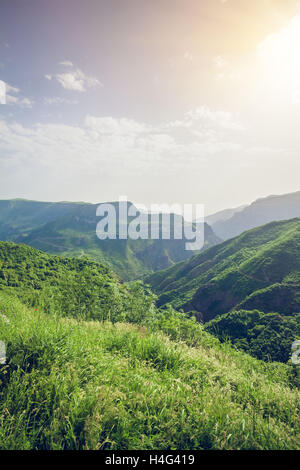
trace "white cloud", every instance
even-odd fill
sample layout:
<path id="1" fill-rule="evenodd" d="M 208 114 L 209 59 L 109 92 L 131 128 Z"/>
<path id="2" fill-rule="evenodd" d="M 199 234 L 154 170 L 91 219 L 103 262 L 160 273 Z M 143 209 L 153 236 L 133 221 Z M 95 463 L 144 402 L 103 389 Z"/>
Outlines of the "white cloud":
<path id="1" fill-rule="evenodd" d="M 31 108 L 35 102 L 33 100 L 29 100 L 31 99 L 25 97 L 20 100 L 19 100 L 18 104 L 22 107 Z"/>
<path id="2" fill-rule="evenodd" d="M 283 151 L 248 145 L 243 139 L 243 127 L 236 116 L 228 112 L 214 111 L 206 107 L 201 107 L 187 113 L 180 119 L 155 126 L 125 118 L 101 117 L 87 115 L 82 126 L 58 124 L 37 124 L 29 128 L 17 123 L 10 123 L 0 120 L 0 184 L 3 190 L 14 196 L 22 194 L 32 197 L 50 199 L 54 191 L 58 198 L 106 200 L 122 193 L 140 200 L 147 194 L 148 200 L 182 201 L 193 202 L 191 197 L 203 197 L 203 191 L 211 191 L 211 185 L 230 185 L 233 177 L 238 181 L 243 177 L 246 164 L 248 177 L 252 171 L 254 179 L 261 165 L 269 166 L 282 159 Z M 136 191 L 135 196 L 131 196 L 131 191 Z M 289 162 L 285 154 L 285 163 Z"/>
<path id="3" fill-rule="evenodd" d="M 20 89 L 16 87 L 14 87 L 10 85 L 7 83 L 6 82 L 6 87 L 7 93 L 11 93 L 16 94 L 20 92 Z"/>
<path id="4" fill-rule="evenodd" d="M 213 155 L 221 154 L 226 155 L 238 152 L 242 149 L 238 134 L 243 129 L 240 123 L 229 113 L 218 111 L 213 111 L 206 107 L 202 107 L 187 113 L 181 120 L 164 123 L 159 126 L 153 126 L 130 119 L 122 118 L 87 116 L 82 127 L 64 125 L 38 124 L 29 129 L 17 124 L 8 124 L 2 121 L 0 131 L 0 155 L 11 154 L 13 162 L 20 155 L 22 161 L 26 159 L 49 165 L 57 164 L 57 158 L 65 166 L 73 166 L 75 162 L 82 167 L 82 172 L 86 166 L 97 164 L 119 168 L 125 161 L 128 169 L 156 167 L 167 167 L 171 164 L 173 168 L 186 167 L 188 162 L 204 162 Z"/>
<path id="5" fill-rule="evenodd" d="M 7 95 L 7 99 L 6 100 L 7 104 L 16 105 L 23 108 L 32 108 L 34 101 L 33 101 L 28 98 L 23 98 L 21 99 L 18 97 L 10 95 Z"/>
<path id="6" fill-rule="evenodd" d="M 78 101 L 74 100 L 70 100 L 65 98 L 59 97 L 44 97 L 43 102 L 46 105 L 54 105 L 56 106 L 64 104 L 78 104 Z"/>
<path id="7" fill-rule="evenodd" d="M 205 106 L 203 106 L 186 113 L 182 120 L 172 121 L 166 124 L 166 130 L 176 133 L 177 139 L 182 142 L 188 142 L 195 141 L 198 146 L 200 142 L 204 142 L 207 147 L 208 143 L 213 144 L 222 142 L 222 145 L 229 140 L 236 138 L 235 134 L 244 130 L 244 128 L 236 115 L 235 117 L 232 113 L 221 111 L 214 111 Z"/>
<path id="8" fill-rule="evenodd" d="M 58 158 L 63 158 L 64 163 L 73 165 L 74 159 L 80 161 L 87 156 L 85 163 L 98 161 L 102 163 L 111 159 L 115 162 L 119 162 L 125 159 L 128 165 L 143 161 L 147 166 L 155 164 L 161 165 L 170 164 L 179 165 L 195 158 L 204 159 L 209 155 L 223 151 L 231 151 L 239 146 L 233 139 L 234 135 L 241 127 L 229 113 L 211 111 L 207 108 L 200 108 L 186 114 L 181 120 L 166 123 L 156 127 L 130 119 L 122 118 L 87 116 L 82 127 L 64 125 L 60 124 L 38 124 L 29 129 L 19 124 L 8 124 L 2 121 L 0 132 L 0 154 L 4 155 L 6 150 L 15 159 L 17 155 L 22 155 L 22 161 L 25 158 L 42 160 L 50 164 Z"/>
<path id="9" fill-rule="evenodd" d="M 220 56 L 216 56 L 213 60 L 214 65 L 217 72 L 215 76 L 216 80 L 235 80 L 240 78 L 240 71 L 233 67 L 229 60 L 223 55 L 218 55 Z"/>
<path id="10" fill-rule="evenodd" d="M 58 74 L 56 76 L 57 81 L 66 89 L 79 91 L 82 92 L 86 91 L 84 84 L 83 76 L 80 74 L 76 72 L 72 72 L 68 73 Z"/>
<path id="11" fill-rule="evenodd" d="M 61 65 L 68 67 L 72 67 L 74 66 L 72 62 L 67 60 L 60 62 L 60 66 Z"/>
<path id="12" fill-rule="evenodd" d="M 59 64 L 65 66 L 72 68 L 68 72 L 58 73 L 54 75 L 48 74 L 45 75 L 45 78 L 49 80 L 55 79 L 64 89 L 76 91 L 81 92 L 86 92 L 88 88 L 96 88 L 103 87 L 103 85 L 96 77 L 92 77 L 87 75 L 80 69 L 75 67 L 72 62 L 68 61 L 64 61 Z"/>
<path id="13" fill-rule="evenodd" d="M 18 88 L 10 85 L 6 83 L 6 103 L 9 105 L 16 105 L 23 108 L 30 108 L 34 105 L 34 101 L 26 97 L 19 97 L 20 89 Z"/>
<path id="14" fill-rule="evenodd" d="M 88 115 L 85 120 L 85 124 L 86 128 L 90 129 L 100 135 L 138 135 L 144 133 L 148 133 L 151 131 L 151 127 L 145 124 L 132 120 L 124 118 L 118 119 L 110 117 L 96 117 Z"/>

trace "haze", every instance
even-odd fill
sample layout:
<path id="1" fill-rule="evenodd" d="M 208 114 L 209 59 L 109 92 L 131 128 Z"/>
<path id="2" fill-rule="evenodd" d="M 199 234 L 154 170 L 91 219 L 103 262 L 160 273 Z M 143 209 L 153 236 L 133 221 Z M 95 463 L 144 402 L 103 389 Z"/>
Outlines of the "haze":
<path id="1" fill-rule="evenodd" d="M 85 0 L 27 0 L 0 0 L 0 79 L 7 84 L 7 104 L 0 106 L 0 199 L 20 197 L 41 200 L 65 200 L 95 202 L 117 200 L 121 194 L 134 202 L 149 205 L 155 203 L 205 203 L 206 213 L 240 205 L 270 194 L 280 194 L 299 190 L 300 159 L 300 134 L 298 130 L 300 115 L 300 2 L 292 0 L 172 0 Z"/>

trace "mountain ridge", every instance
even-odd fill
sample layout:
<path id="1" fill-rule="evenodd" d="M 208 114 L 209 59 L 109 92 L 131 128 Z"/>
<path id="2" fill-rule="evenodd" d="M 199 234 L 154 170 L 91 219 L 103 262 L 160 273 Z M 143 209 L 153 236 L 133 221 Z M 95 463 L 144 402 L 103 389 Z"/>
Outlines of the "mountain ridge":
<path id="1" fill-rule="evenodd" d="M 205 323 L 218 315 L 226 313 L 235 308 L 240 307 L 253 309 L 258 307 L 263 311 L 271 311 L 269 303 L 264 301 L 270 294 L 269 289 L 278 290 L 278 285 L 289 287 L 285 295 L 279 296 L 278 313 L 291 314 L 295 310 L 300 313 L 300 218 L 287 221 L 275 222 L 247 231 L 235 238 L 228 240 L 166 270 L 151 275 L 145 280 L 159 297 L 159 305 L 170 303 L 176 308 L 182 308 L 186 311 L 195 311 Z"/>
<path id="2" fill-rule="evenodd" d="M 288 220 L 293 218 L 300 217 L 300 191 L 281 195 L 271 195 L 263 198 L 259 198 L 240 211 L 236 211 L 231 217 L 225 220 L 218 220 L 211 225 L 215 233 L 223 240 L 227 240 L 253 228 L 266 224 L 273 221 Z"/>
<path id="3" fill-rule="evenodd" d="M 0 239 L 20 243 L 24 243 L 47 252 L 67 256 L 82 256 L 86 255 L 95 260 L 106 264 L 125 280 L 136 279 L 159 269 L 163 269 L 181 260 L 190 258 L 194 253 L 185 249 L 185 239 L 177 240 L 173 239 L 167 240 L 119 240 L 99 240 L 96 234 L 96 228 L 100 218 L 96 216 L 96 211 L 99 204 L 83 203 L 50 203 L 34 201 L 7 201 L 0 201 Z M 220 242 L 209 225 L 204 224 L 205 238 L 205 248 Z M 112 204 L 118 209 L 117 201 L 103 204 Z M 178 214 L 170 217 L 177 217 L 182 218 Z M 160 230 L 163 222 L 160 220 Z M 132 205 L 128 200 L 127 205 Z"/>

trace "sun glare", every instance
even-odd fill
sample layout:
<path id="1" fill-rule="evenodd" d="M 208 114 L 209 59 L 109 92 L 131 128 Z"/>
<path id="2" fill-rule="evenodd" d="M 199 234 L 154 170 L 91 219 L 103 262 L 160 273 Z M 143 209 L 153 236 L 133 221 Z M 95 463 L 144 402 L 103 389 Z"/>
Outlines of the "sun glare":
<path id="1" fill-rule="evenodd" d="M 258 49 L 258 53 L 261 60 L 261 64 L 263 76 L 263 80 L 270 90 L 275 90 L 285 94 L 288 93 L 294 103 L 300 102 L 300 14 L 290 21 L 286 27 L 276 34 L 269 35 L 260 45 Z"/>

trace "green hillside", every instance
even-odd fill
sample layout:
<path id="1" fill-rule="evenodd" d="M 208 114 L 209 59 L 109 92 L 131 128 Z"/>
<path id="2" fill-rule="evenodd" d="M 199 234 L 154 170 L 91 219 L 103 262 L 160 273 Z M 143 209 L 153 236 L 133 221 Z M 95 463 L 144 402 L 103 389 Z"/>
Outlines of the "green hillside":
<path id="1" fill-rule="evenodd" d="M 300 219 L 294 219 L 289 221 L 275 222 L 244 233 L 240 236 L 205 251 L 185 262 L 180 263 L 166 270 L 154 274 L 146 279 L 153 289 L 159 296 L 159 306 L 170 302 L 177 308 L 182 308 L 187 311 L 192 310 L 198 313 L 199 318 L 206 322 L 218 315 L 226 313 L 234 308 L 241 307 L 248 310 L 258 309 L 266 313 L 274 311 L 287 315 L 300 311 Z"/>
<path id="2" fill-rule="evenodd" d="M 287 362 L 290 360 L 293 341 L 300 339 L 300 313 L 286 316 L 275 313 L 263 313 L 257 310 L 251 311 L 241 310 L 237 311 L 233 311 L 216 317 L 205 325 L 205 330 L 210 332 L 216 336 L 222 341 L 231 341 L 233 345 L 245 351 L 253 356 L 265 361 L 274 361 Z"/>
<path id="3" fill-rule="evenodd" d="M 4 241 L 16 239 L 19 236 L 27 234 L 32 230 L 46 223 L 53 221 L 59 217 L 65 215 L 73 209 L 77 207 L 79 203 L 57 202 L 46 202 L 32 201 L 20 199 L 13 199 L 11 200 L 0 200 L 0 239 Z"/>
<path id="4" fill-rule="evenodd" d="M 27 308 L 12 296 L 0 292 L 1 313 L 0 324 L 0 338 L 7 344 L 7 364 L 0 366 L 0 449 L 7 449 L 244 449 L 300 449 L 298 440 L 300 394 L 293 383 L 288 366 L 277 364 L 266 364 L 218 343 L 202 331 L 200 324 L 195 326 L 186 343 L 183 327 L 181 341 L 176 342 L 162 332 L 141 325 L 79 320 L 46 314 L 42 311 Z M 166 329 L 166 320 L 160 325 Z M 176 324 L 176 332 L 181 331 Z M 193 341 L 194 347 L 188 346 Z"/>
<path id="5" fill-rule="evenodd" d="M 17 200 L 10 201 L 0 201 L 0 239 L 23 243 L 53 254 L 77 257 L 87 256 L 92 259 L 105 264 L 111 268 L 122 278 L 126 280 L 136 279 L 160 269 L 164 269 L 182 260 L 190 258 L 195 252 L 185 250 L 185 240 L 150 240 L 99 240 L 96 234 L 96 226 L 100 219 L 95 215 L 98 205 L 82 203 L 45 203 Z M 210 247 L 221 241 L 205 223 L 205 247 Z M 160 231 L 162 228 L 162 220 L 160 220 Z M 113 203 L 117 209 L 119 203 Z"/>
<path id="6" fill-rule="evenodd" d="M 10 242 L 0 242 L 0 288 L 9 287 L 24 289 L 30 288 L 40 290 L 45 284 L 56 285 L 65 281 L 67 276 L 71 273 L 79 273 L 88 268 L 95 271 L 96 274 L 108 278 L 113 276 L 107 267 L 98 263 L 91 261 L 86 258 L 77 259 L 73 258 L 65 258 L 57 256 L 53 256 L 25 245 L 20 245 Z"/>
<path id="7" fill-rule="evenodd" d="M 289 364 L 263 362 L 233 348 L 224 341 L 229 336 L 234 346 L 262 359 L 289 362 L 290 341 L 300 325 L 295 315 L 278 319 L 278 314 L 266 315 L 260 312 L 246 312 L 224 315 L 207 324 L 205 328 L 187 315 L 173 309 L 156 307 L 156 297 L 141 282 L 121 283 L 107 267 L 85 258 L 76 259 L 54 256 L 24 245 L 0 241 L 0 340 L 6 345 L 6 363 L 0 366 L 0 449 L 299 449 L 298 439 L 300 398 L 298 371 Z M 277 227 L 276 232 L 285 238 L 299 229 L 299 220 L 289 222 L 289 230 Z M 274 228 L 267 227 L 262 238 L 268 244 Z M 297 273 L 290 270 L 288 280 L 295 282 Z M 276 341 L 280 335 L 284 335 L 285 343 Z M 209 333 L 219 336 L 220 341 Z"/>
<path id="8" fill-rule="evenodd" d="M 0 249 L 0 339 L 6 345 L 6 363 L 0 365 L 0 449 L 299 449 L 298 431 L 300 399 L 298 377 L 290 365 L 262 362 L 221 342 L 204 330 L 202 325 L 171 307 L 160 309 L 155 306 L 156 297 L 139 282 L 120 283 L 106 267 L 85 259 L 68 259 L 50 255 L 27 246 L 1 242 Z"/>
<path id="9" fill-rule="evenodd" d="M 128 284 L 121 283 L 114 274 L 105 266 L 85 258 L 78 259 L 72 258 L 66 258 L 50 255 L 25 245 L 18 245 L 8 242 L 0 242 L 0 291 L 11 293 L 29 306 L 40 307 L 46 312 L 59 315 L 102 320 L 111 319 L 115 321 L 126 318 L 131 318 L 132 309 L 142 317 L 146 308 L 153 302 L 153 294 L 147 293 L 139 282 Z"/>

